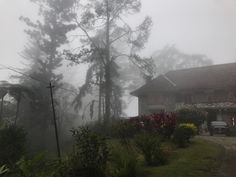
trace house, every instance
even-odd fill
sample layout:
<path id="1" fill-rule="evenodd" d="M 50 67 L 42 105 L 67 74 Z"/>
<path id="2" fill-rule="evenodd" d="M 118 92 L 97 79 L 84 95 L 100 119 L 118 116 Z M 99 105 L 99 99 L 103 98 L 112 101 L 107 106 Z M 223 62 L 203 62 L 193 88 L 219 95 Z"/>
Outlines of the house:
<path id="1" fill-rule="evenodd" d="M 194 107 L 198 108 L 203 109 L 208 112 L 208 117 L 212 120 L 224 120 L 232 125 L 234 116 L 236 120 L 236 63 L 230 63 L 228 64 L 224 64 L 216 65 L 194 68 L 171 71 L 163 75 L 159 76 L 133 92 L 131 94 L 138 97 L 139 105 L 139 115 L 148 114 L 158 112 L 162 110 L 169 111 L 173 111 L 177 110 L 181 108 L 190 107 Z"/>

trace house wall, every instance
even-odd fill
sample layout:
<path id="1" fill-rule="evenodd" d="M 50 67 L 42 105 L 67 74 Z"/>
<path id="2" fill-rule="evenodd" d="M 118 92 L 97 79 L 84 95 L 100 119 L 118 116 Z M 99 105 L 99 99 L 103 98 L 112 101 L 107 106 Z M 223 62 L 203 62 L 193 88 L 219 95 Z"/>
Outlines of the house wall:
<path id="1" fill-rule="evenodd" d="M 173 95 L 164 94 L 160 94 L 156 95 L 154 94 L 152 95 L 151 95 L 139 97 L 139 115 L 149 114 L 159 112 L 164 110 L 167 111 L 173 111 L 175 107 L 175 96 Z"/>
<path id="2" fill-rule="evenodd" d="M 236 101 L 236 92 L 231 90 L 212 90 L 207 89 L 209 90 L 200 90 L 194 91 L 178 92 L 174 94 L 172 93 L 158 93 L 160 94 L 152 93 L 148 94 L 150 95 L 139 97 L 139 115 L 148 114 L 155 112 L 157 112 L 164 109 L 166 111 L 173 111 L 177 109 L 178 105 L 190 104 L 205 103 L 212 103 L 227 102 L 231 102 Z"/>
<path id="3" fill-rule="evenodd" d="M 139 97 L 138 100 L 139 114 L 140 115 L 144 115 L 149 114 L 148 107 L 147 98 L 145 97 Z"/>

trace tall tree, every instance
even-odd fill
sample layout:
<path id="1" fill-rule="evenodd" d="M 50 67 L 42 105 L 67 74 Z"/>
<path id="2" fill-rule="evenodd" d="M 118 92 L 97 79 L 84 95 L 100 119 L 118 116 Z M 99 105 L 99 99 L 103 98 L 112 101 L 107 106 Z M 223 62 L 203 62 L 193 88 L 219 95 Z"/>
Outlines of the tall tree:
<path id="1" fill-rule="evenodd" d="M 55 74 L 56 70 L 61 66 L 62 58 L 60 55 L 60 47 L 64 44 L 68 42 L 67 37 L 67 33 L 75 28 L 75 26 L 69 23 L 74 15 L 70 10 L 70 9 L 74 2 L 74 0 L 30 0 L 34 3 L 38 4 L 39 8 L 38 14 L 41 20 L 37 20 L 36 22 L 32 22 L 29 17 L 20 17 L 21 20 L 25 22 L 28 27 L 25 31 L 28 36 L 30 41 L 28 46 L 27 46 L 22 54 L 23 57 L 29 61 L 30 65 L 29 69 L 25 73 L 31 76 L 30 77 L 39 81 L 38 83 L 32 82 L 25 78 L 21 81 L 25 84 L 30 84 L 33 89 L 35 93 L 34 103 L 32 104 L 36 110 L 40 113 L 42 118 L 48 119 L 50 114 L 50 100 L 48 94 L 49 93 L 46 88 L 46 84 L 52 81 L 57 87 L 62 79 L 62 74 Z M 43 120 L 42 119 L 43 125 L 49 121 Z"/>
<path id="2" fill-rule="evenodd" d="M 85 46 L 77 56 L 79 62 L 84 59 L 83 54 L 87 54 L 97 51 L 100 57 L 101 63 L 104 73 L 105 113 L 105 123 L 109 122 L 111 117 L 111 103 L 113 84 L 112 65 L 121 57 L 130 59 L 135 64 L 139 66 L 143 65 L 144 62 L 141 59 L 137 54 L 144 46 L 148 39 L 152 22 L 150 17 L 146 17 L 143 22 L 134 29 L 130 28 L 132 27 L 126 23 L 125 20 L 128 15 L 138 13 L 141 8 L 141 0 L 89 0 L 87 1 L 77 1 L 76 5 L 77 7 L 77 16 L 74 20 L 77 27 L 84 35 L 84 37 L 80 36 L 81 40 L 81 43 Z M 99 44 L 95 41 L 95 37 L 99 34 L 104 37 Z M 122 43 L 127 47 L 123 50 L 118 50 L 116 45 Z M 75 57 L 71 57 L 74 59 Z"/>
<path id="3" fill-rule="evenodd" d="M 54 90 L 56 91 L 57 86 L 60 86 L 62 79 L 62 74 L 58 74 L 57 70 L 62 64 L 62 59 L 60 52 L 64 44 L 68 43 L 67 37 L 67 33 L 75 28 L 75 25 L 69 23 L 74 16 L 71 12 L 71 8 L 74 4 L 74 0 L 31 0 L 33 3 L 38 5 L 39 9 L 38 13 L 39 17 L 37 21 L 33 21 L 27 17 L 19 17 L 27 26 L 26 33 L 29 38 L 28 44 L 22 53 L 22 57 L 27 60 L 28 68 L 25 69 L 25 75 L 26 75 L 32 78 L 21 77 L 20 83 L 23 85 L 27 85 L 31 89 L 34 94 L 30 102 L 25 102 L 24 116 L 22 122 L 25 125 L 32 131 L 36 131 L 37 135 L 42 129 L 47 130 L 51 126 L 52 120 L 51 101 L 50 103 L 49 89 L 46 88 L 50 81 L 56 86 Z M 38 127 L 37 132 L 36 127 Z"/>

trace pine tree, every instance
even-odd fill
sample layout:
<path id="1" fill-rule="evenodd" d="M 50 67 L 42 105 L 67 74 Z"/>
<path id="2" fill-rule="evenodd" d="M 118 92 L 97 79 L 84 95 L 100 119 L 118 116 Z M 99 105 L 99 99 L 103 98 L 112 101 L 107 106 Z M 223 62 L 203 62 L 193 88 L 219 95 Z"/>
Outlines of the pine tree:
<path id="1" fill-rule="evenodd" d="M 29 38 L 28 44 L 22 54 L 23 57 L 28 61 L 28 65 L 24 72 L 27 75 L 31 78 L 21 77 L 20 83 L 27 86 L 32 89 L 33 94 L 24 105 L 21 122 L 24 126 L 28 127 L 29 132 L 35 131 L 36 134 L 44 134 L 38 130 L 43 130 L 43 132 L 50 128 L 52 121 L 52 115 L 50 98 L 49 93 L 49 89 L 46 88 L 51 80 L 56 87 L 60 86 L 63 76 L 56 73 L 57 69 L 62 65 L 61 48 L 64 44 L 68 43 L 67 37 L 67 33 L 74 29 L 75 25 L 70 24 L 71 20 L 75 15 L 70 11 L 71 7 L 74 3 L 74 0 L 30 0 L 34 3 L 38 5 L 39 9 L 38 14 L 40 19 L 34 22 L 28 17 L 19 17 L 27 26 L 25 32 Z"/>
<path id="2" fill-rule="evenodd" d="M 67 57 L 72 60 L 76 61 L 77 63 L 86 62 L 94 62 L 88 55 L 96 51 L 99 55 L 104 75 L 104 84 L 103 84 L 105 99 L 105 114 L 104 118 L 105 124 L 109 123 L 112 116 L 111 113 L 111 104 L 113 88 L 114 76 L 112 68 L 117 61 L 122 57 L 130 60 L 139 67 L 143 67 L 146 63 L 138 56 L 138 52 L 145 47 L 144 46 L 148 39 L 152 22 L 151 17 L 146 17 L 142 23 L 133 30 L 124 20 L 128 15 L 138 13 L 141 8 L 141 0 L 90 0 L 86 1 L 77 1 L 76 5 L 77 9 L 77 16 L 74 20 L 77 27 L 84 35 L 86 37 L 81 37 L 81 43 L 86 47 L 83 47 L 79 54 L 73 55 L 67 51 Z M 117 45 L 119 43 L 126 46 L 126 51 L 118 50 Z M 97 43 L 97 36 L 102 36 L 101 40 Z"/>

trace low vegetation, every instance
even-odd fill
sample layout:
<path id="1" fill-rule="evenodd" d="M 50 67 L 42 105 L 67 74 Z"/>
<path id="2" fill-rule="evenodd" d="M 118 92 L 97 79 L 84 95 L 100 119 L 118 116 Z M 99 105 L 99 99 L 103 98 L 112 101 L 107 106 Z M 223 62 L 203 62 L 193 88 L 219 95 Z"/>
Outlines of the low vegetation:
<path id="1" fill-rule="evenodd" d="M 190 139 L 194 137 L 197 133 L 197 128 L 194 124 L 186 123 L 182 123 L 184 124 L 179 124 L 176 128 L 173 135 L 173 142 L 179 147 L 185 147 L 190 143 Z"/>
<path id="2" fill-rule="evenodd" d="M 166 177 L 213 177 L 217 171 L 219 167 L 224 153 L 224 149 L 220 146 L 206 141 L 200 140 L 195 140 L 191 145 L 191 147 L 178 149 L 174 150 L 169 163 L 168 165 L 157 167 L 150 167 L 146 168 L 146 172 L 147 172 L 149 177 L 159 177 L 157 176 Z"/>
<path id="3" fill-rule="evenodd" d="M 13 125 L 8 125 L 10 126 L 5 126 L 4 128 L 0 129 L 0 165 L 4 165 L 13 166 L 26 152 L 26 134 L 24 130 Z"/>
<path id="4" fill-rule="evenodd" d="M 198 132 L 200 127 L 200 126 L 203 122 L 207 120 L 207 112 L 203 111 L 203 110 L 191 107 L 189 108 L 184 108 L 177 110 L 176 114 L 177 118 L 178 121 L 176 121 L 180 124 L 181 123 L 189 123 L 194 124 L 197 128 Z"/>
<path id="5" fill-rule="evenodd" d="M 143 133 L 145 134 L 137 135 L 135 138 L 135 143 L 137 147 L 140 151 L 143 156 L 144 156 L 146 164 L 149 166 L 157 166 L 165 164 L 167 160 L 167 158 L 161 148 L 161 142 L 160 138 L 156 135 L 155 134 L 151 134 Z"/>
<path id="6" fill-rule="evenodd" d="M 3 128 L 0 132 L 0 142 L 6 142 L 5 148 L 0 149 L 0 155 L 2 160 L 0 164 L 0 174 L 4 177 L 74 177 L 149 177 L 160 176 L 164 177 L 177 176 L 200 176 L 208 177 L 216 168 L 218 164 L 216 163 L 223 151 L 221 147 L 203 141 L 197 140 L 193 141 L 193 137 L 196 135 L 197 129 L 194 124 L 185 123 L 177 125 L 174 114 L 168 114 L 162 113 L 148 116 L 137 117 L 132 119 L 113 122 L 111 128 L 114 132 L 107 135 L 107 129 L 105 134 L 98 131 L 92 127 L 82 127 L 71 130 L 74 141 L 73 150 L 61 159 L 61 162 L 57 160 L 53 160 L 41 153 L 34 156 L 30 156 L 24 151 L 26 137 L 23 129 L 18 128 L 14 126 Z M 6 153 L 6 149 L 13 150 L 19 154 Z M 19 151 L 15 151 L 14 148 L 18 148 Z M 10 140 L 15 139 L 14 143 Z"/>

